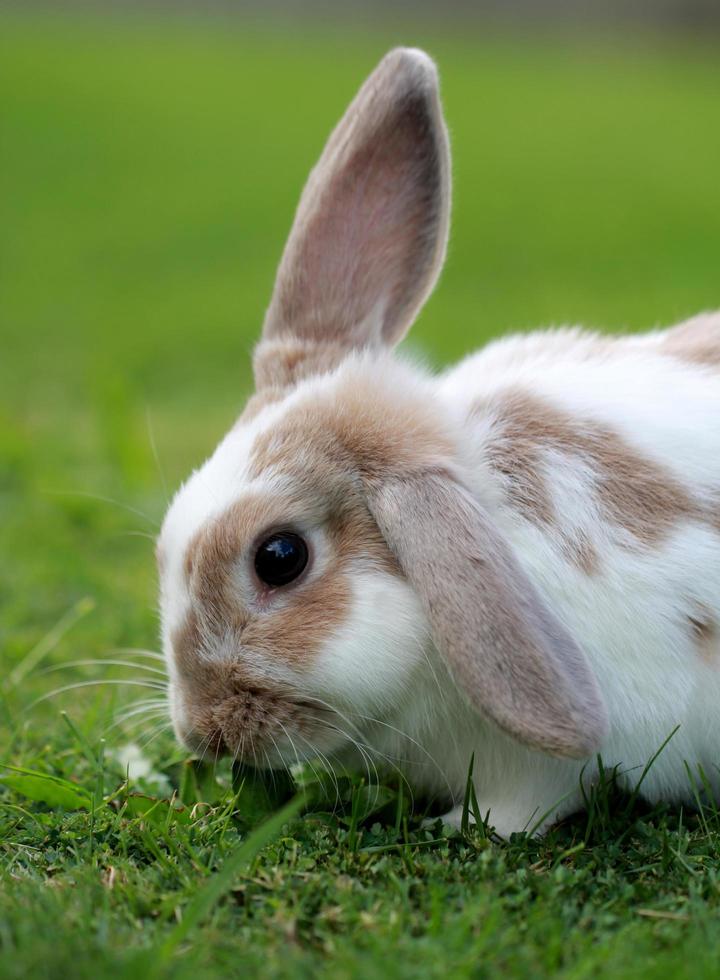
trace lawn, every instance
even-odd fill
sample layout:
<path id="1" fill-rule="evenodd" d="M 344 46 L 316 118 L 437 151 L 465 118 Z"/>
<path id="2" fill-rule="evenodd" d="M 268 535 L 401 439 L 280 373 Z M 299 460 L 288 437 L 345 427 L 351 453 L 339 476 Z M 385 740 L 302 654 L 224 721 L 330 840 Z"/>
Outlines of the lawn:
<path id="1" fill-rule="evenodd" d="M 159 715 L 130 715 L 134 700 L 159 697 L 157 662 L 129 651 L 158 649 L 152 538 L 173 488 L 210 451 L 250 391 L 249 357 L 299 190 L 324 138 L 365 74 L 388 47 L 399 42 L 425 45 L 439 58 L 456 162 L 454 230 L 446 273 L 409 342 L 438 367 L 503 331 L 562 321 L 636 330 L 720 305 L 720 62 L 713 44 L 647 37 L 537 40 L 493 36 L 478 27 L 339 30 L 212 21 L 53 17 L 0 13 L 0 187 L 0 543 L 0 762 L 9 767 L 0 776 L 0 977 L 346 977 L 714 977 L 720 955 L 720 819 L 715 811 L 648 810 L 601 787 L 589 810 L 536 842 L 517 837 L 507 844 L 422 826 L 396 785 L 377 790 L 344 780 L 337 800 L 309 802 L 309 812 L 253 831 L 257 816 L 276 807 L 247 782 L 237 793 L 226 768 L 192 765 L 175 746 Z M 145 770 L 125 786 L 128 758 L 141 752 Z"/>

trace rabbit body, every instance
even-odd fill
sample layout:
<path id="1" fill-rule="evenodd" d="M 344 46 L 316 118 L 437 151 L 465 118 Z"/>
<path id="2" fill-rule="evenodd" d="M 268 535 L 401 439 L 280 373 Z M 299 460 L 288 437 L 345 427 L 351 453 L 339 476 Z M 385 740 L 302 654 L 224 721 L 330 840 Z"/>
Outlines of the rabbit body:
<path id="1" fill-rule="evenodd" d="M 211 458 L 179 490 L 166 517 L 158 544 L 163 637 L 171 683 L 171 710 L 178 737 L 197 752 L 224 752 L 270 768 L 317 757 L 327 764 L 399 768 L 411 784 L 450 801 L 449 821 L 459 821 L 470 759 L 478 803 L 499 834 L 542 829 L 580 806 L 600 764 L 649 799 L 694 802 L 698 786 L 720 794 L 720 314 L 704 315 L 670 330 L 613 338 L 569 328 L 499 340 L 434 378 L 392 353 L 435 283 L 443 262 L 449 218 L 449 154 L 434 65 L 424 53 L 403 48 L 389 54 L 367 81 L 330 139 L 302 195 L 253 362 L 257 392 Z"/>

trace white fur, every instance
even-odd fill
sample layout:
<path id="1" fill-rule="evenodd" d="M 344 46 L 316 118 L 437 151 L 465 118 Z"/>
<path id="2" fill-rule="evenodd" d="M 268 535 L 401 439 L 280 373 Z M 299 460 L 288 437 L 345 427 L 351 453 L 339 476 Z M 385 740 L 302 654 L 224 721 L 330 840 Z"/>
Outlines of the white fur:
<path id="1" fill-rule="evenodd" d="M 302 684 L 310 693 L 329 699 L 333 705 L 359 713 L 370 712 L 392 713 L 403 694 L 412 699 L 416 672 L 424 657 L 428 641 L 428 637 L 419 600 L 408 584 L 384 571 L 361 571 L 354 573 L 352 608 L 348 621 L 326 642 Z"/>

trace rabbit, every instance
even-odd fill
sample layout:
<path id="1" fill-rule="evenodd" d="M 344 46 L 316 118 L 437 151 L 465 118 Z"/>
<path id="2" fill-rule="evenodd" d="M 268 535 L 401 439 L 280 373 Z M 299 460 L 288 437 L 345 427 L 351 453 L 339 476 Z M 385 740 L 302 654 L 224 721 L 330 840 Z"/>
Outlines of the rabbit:
<path id="1" fill-rule="evenodd" d="M 447 822 L 459 825 L 471 756 L 473 785 L 481 811 L 500 837 L 523 831 L 539 834 L 583 805 L 584 793 L 603 765 L 647 800 L 693 803 L 693 777 L 717 793 L 720 751 L 720 313 L 701 315 L 679 326 L 638 336 L 608 336 L 570 327 L 501 338 L 439 376 L 394 352 L 436 283 L 446 251 L 450 204 L 450 157 L 435 64 L 423 51 L 392 49 L 368 78 L 331 136 L 301 196 L 253 360 L 256 391 L 215 452 L 176 493 L 158 536 L 161 617 L 175 734 L 193 752 L 223 753 L 265 769 L 318 759 L 331 767 L 364 766 L 399 770 L 412 788 L 447 801 Z"/>

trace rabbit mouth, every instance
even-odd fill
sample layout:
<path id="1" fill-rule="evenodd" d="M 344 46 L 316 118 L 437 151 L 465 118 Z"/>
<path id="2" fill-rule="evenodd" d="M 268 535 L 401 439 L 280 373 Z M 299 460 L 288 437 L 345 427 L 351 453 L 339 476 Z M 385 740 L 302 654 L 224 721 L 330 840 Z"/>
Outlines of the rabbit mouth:
<path id="1" fill-rule="evenodd" d="M 192 727 L 178 732 L 181 739 L 192 751 L 206 758 L 232 756 L 234 761 L 242 761 L 260 768 L 284 767 L 314 756 L 314 746 L 327 748 L 327 735 L 332 734 L 332 727 L 325 718 L 329 711 L 311 701 L 256 688 L 239 690 L 217 702 L 192 711 L 188 719 Z"/>

